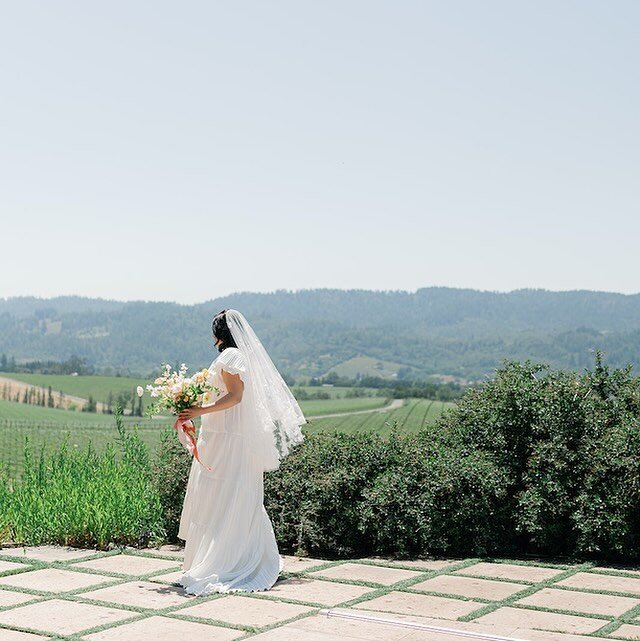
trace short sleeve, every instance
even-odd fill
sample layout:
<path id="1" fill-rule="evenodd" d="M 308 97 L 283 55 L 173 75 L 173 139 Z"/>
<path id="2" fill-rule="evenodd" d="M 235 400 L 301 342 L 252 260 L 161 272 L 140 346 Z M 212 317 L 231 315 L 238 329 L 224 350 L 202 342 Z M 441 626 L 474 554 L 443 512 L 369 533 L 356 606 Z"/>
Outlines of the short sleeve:
<path id="1" fill-rule="evenodd" d="M 246 361 L 244 356 L 238 348 L 230 347 L 223 350 L 219 359 L 219 364 L 220 368 L 232 374 L 240 374 L 242 379 L 244 380 L 246 372 Z"/>

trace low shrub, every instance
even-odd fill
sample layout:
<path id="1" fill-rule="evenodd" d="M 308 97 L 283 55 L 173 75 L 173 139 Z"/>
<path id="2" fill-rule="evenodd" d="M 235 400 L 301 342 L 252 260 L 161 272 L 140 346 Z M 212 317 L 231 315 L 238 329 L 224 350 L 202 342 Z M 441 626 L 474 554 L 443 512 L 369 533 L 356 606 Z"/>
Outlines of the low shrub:
<path id="1" fill-rule="evenodd" d="M 330 431 L 307 436 L 282 462 L 280 468 L 265 475 L 265 506 L 272 520 L 277 540 L 283 549 L 300 554 L 342 557 L 365 554 L 373 548 L 369 534 L 359 527 L 361 509 L 365 498 L 364 493 L 373 483 L 380 470 L 384 468 L 387 454 L 385 441 L 378 434 L 348 434 Z"/>
<path id="2" fill-rule="evenodd" d="M 491 456 L 481 451 L 473 451 L 459 445 L 441 443 L 426 431 L 415 434 L 391 435 L 385 465 L 375 477 L 372 484 L 363 493 L 358 527 L 366 533 L 375 553 L 405 558 L 428 555 L 484 555 L 499 551 L 506 552 L 511 542 L 504 537 L 504 525 L 510 516 L 505 508 L 507 486 L 505 472 L 495 464 Z"/>
<path id="3" fill-rule="evenodd" d="M 171 427 L 164 427 L 160 434 L 160 442 L 157 448 L 152 465 L 152 474 L 155 490 L 159 497 L 162 511 L 164 527 L 169 541 L 174 542 L 182 542 L 177 536 L 187 483 L 193 459 L 179 441 L 176 436 L 175 430 Z"/>
<path id="4" fill-rule="evenodd" d="M 638 432 L 640 413 L 640 379 L 631 375 L 631 367 L 611 371 L 603 363 L 601 354 L 597 351 L 594 369 L 584 373 L 553 371 L 545 364 L 506 362 L 493 379 L 465 396 L 454 410 L 443 416 L 437 424 L 452 442 L 458 441 L 469 449 L 487 453 L 506 474 L 506 500 L 510 517 L 503 525 L 505 539 L 511 540 L 519 551 L 552 555 L 592 555 L 611 560 L 640 558 L 638 547 L 640 503 L 640 439 Z"/>

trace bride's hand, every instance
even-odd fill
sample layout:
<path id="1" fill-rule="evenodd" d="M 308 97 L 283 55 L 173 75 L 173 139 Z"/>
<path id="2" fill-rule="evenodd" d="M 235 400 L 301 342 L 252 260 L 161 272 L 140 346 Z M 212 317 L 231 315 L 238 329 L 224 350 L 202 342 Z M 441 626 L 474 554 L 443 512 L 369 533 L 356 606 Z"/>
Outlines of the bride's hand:
<path id="1" fill-rule="evenodd" d="M 178 417 L 181 421 L 185 421 L 194 418 L 194 417 L 203 415 L 205 412 L 202 407 L 191 407 L 180 412 Z"/>

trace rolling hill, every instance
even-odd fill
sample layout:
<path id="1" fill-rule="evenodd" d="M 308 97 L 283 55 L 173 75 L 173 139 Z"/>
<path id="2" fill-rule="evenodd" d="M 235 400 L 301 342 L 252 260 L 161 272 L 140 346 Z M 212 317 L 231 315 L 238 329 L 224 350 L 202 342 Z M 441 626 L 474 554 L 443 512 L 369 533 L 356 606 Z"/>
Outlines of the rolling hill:
<path id="1" fill-rule="evenodd" d="M 640 365 L 640 296 L 588 291 L 557 292 L 527 289 L 503 293 L 429 286 L 415 292 L 320 289 L 258 293 L 243 292 L 192 305 L 163 302 L 127 302 L 77 297 L 40 298 L 26 297 L 0 299 L 0 352 L 18 360 L 63 360 L 77 354 L 103 374 L 147 375 L 162 362 L 187 362 L 192 368 L 208 365 L 218 355 L 212 346 L 210 325 L 212 316 L 223 308 L 234 307 L 245 313 L 281 371 L 296 380 L 342 370 L 355 375 L 375 372 L 376 367 L 384 376 L 420 380 L 436 376 L 478 381 L 506 358 L 544 360 L 557 367 L 581 369 L 592 365 L 594 349 L 602 349 L 609 365 Z"/>

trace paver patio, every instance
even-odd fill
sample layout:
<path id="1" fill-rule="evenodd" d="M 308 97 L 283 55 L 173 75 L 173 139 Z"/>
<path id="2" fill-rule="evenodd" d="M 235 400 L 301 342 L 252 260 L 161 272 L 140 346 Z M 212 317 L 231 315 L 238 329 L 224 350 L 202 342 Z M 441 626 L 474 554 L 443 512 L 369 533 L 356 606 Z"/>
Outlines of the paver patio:
<path id="1" fill-rule="evenodd" d="M 607 567 L 593 563 L 567 564 L 499 559 L 439 559 L 391 560 L 370 558 L 341 561 L 285 556 L 284 572 L 271 590 L 253 593 L 213 594 L 201 597 L 186 594 L 178 582 L 182 572 L 182 549 L 174 545 L 155 549 L 118 548 L 107 552 L 51 546 L 0 549 L 0 641 L 184 641 L 229 641 L 242 638 L 260 641 L 332 641 L 336 639 L 378 641 L 447 641 L 509 639 L 528 641 L 577 641 L 640 638 L 640 568 Z"/>

